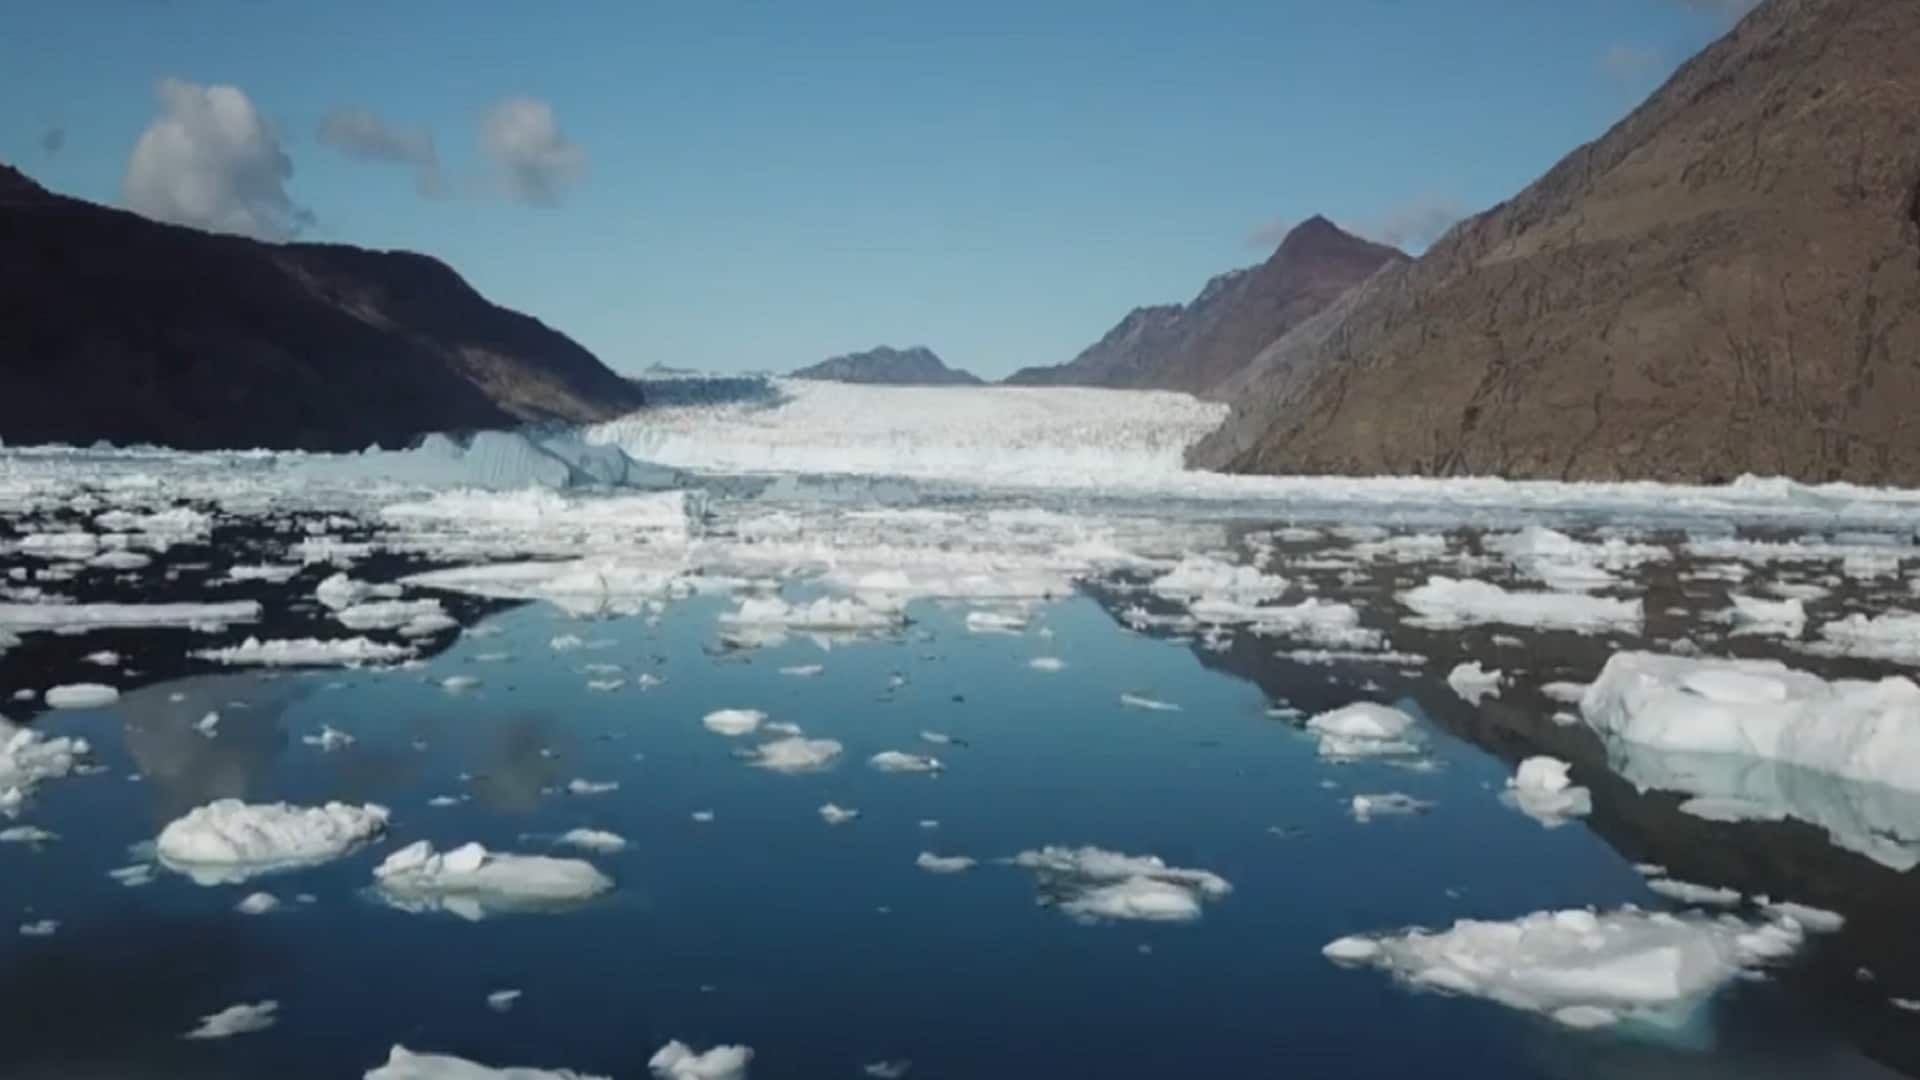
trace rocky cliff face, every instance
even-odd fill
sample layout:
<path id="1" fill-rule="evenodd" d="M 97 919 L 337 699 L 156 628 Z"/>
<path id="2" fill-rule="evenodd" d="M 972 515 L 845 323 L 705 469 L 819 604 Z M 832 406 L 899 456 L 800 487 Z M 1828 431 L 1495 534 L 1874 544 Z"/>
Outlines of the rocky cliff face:
<path id="1" fill-rule="evenodd" d="M 424 432 L 509 426 L 534 419 L 582 422 L 611 418 L 640 406 L 641 393 L 574 342 L 536 320 L 489 303 L 447 266 L 424 255 L 315 244 L 276 245 L 173 226 L 47 192 L 17 171 L 0 165 L 0 439 L 13 443 L 151 443 L 187 448 L 257 447 L 337 450 L 401 444 Z"/>
<path id="2" fill-rule="evenodd" d="M 1342 295 L 1389 264 L 1405 259 L 1398 250 L 1354 237 L 1318 216 L 1294 228 L 1266 263 L 1215 277 L 1190 304 L 1137 308 L 1103 338 L 1064 366 L 1022 369 L 1005 381 L 1018 385 L 1084 385 L 1124 388 L 1175 389 L 1208 396 L 1242 370 L 1264 347 L 1329 306 Z"/>
<path id="3" fill-rule="evenodd" d="M 1459 225 L 1417 261 L 1382 272 L 1328 313 L 1272 344 L 1232 386 L 1236 415 L 1192 455 L 1198 465 L 1244 471 L 1461 474 L 1580 479 L 1716 480 L 1748 472 L 1827 480 L 1920 484 L 1920 85 L 1920 4 L 1909 0 L 1769 0 L 1601 139 L 1579 149 L 1513 199 Z"/>
<path id="4" fill-rule="evenodd" d="M 920 346 L 901 349 L 881 346 L 869 351 L 838 356 L 792 372 L 793 377 L 841 382 L 898 385 L 978 385 L 982 380 L 967 371 L 950 368 L 930 349 Z"/>

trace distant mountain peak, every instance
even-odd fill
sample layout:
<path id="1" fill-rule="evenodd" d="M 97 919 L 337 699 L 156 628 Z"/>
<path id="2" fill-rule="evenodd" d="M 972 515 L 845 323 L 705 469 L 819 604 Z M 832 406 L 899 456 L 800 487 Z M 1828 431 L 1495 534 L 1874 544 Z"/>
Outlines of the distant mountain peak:
<path id="1" fill-rule="evenodd" d="M 922 344 L 903 348 L 881 345 L 867 351 L 840 355 L 793 372 L 791 376 L 798 378 L 855 383 L 892 385 L 978 385 L 982 380 L 968 372 L 948 367 L 934 351 Z"/>

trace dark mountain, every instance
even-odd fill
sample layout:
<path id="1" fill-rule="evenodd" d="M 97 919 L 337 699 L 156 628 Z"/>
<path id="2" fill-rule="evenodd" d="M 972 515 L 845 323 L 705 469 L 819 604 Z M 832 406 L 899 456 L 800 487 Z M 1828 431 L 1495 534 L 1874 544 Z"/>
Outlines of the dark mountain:
<path id="1" fill-rule="evenodd" d="M 1385 266 L 1405 259 L 1398 250 L 1356 238 L 1317 215 L 1291 230 L 1266 263 L 1214 277 L 1190 304 L 1136 308 L 1100 340 L 1064 366 L 1021 369 L 1005 381 L 1018 385 L 1082 385 L 1125 388 L 1157 388 L 1209 394 L 1243 368 L 1264 347 L 1314 315 Z"/>
<path id="2" fill-rule="evenodd" d="M 837 356 L 793 372 L 791 377 L 853 383 L 900 385 L 978 385 L 983 381 L 967 371 L 950 368 L 931 350 L 921 345 L 902 349 L 880 346 L 868 351 Z"/>
<path id="3" fill-rule="evenodd" d="M 574 342 L 538 321 L 488 302 L 448 267 L 424 255 L 321 244 L 270 244 L 179 227 L 47 192 L 17 171 L 0 164 L 0 439 L 13 443 L 152 443 L 187 448 L 247 447 L 353 450 L 375 443 L 396 447 L 424 432 L 510 426 L 529 420 L 594 421 L 628 412 L 642 403 L 639 391 Z"/>
<path id="4" fill-rule="evenodd" d="M 1327 318 L 1310 321 L 1270 347 L 1232 388 L 1235 417 L 1192 455 L 1198 464 L 1241 471 L 1466 474 L 1582 479 L 1713 480 L 1751 472 L 1818 480 L 1920 484 L 1920 4 L 1910 0 L 1769 0 L 1680 70 L 1638 110 L 1509 201 L 1458 225 L 1418 260 L 1373 278 Z"/>

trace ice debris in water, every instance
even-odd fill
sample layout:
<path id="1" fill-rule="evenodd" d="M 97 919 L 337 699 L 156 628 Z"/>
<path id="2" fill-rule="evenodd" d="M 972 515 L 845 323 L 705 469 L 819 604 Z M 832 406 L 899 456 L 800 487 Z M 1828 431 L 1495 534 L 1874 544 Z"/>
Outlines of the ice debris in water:
<path id="1" fill-rule="evenodd" d="M 41 919 L 35 921 L 21 924 L 18 928 L 18 933 L 25 937 L 51 937 L 59 930 L 60 922 L 54 919 Z"/>
<path id="2" fill-rule="evenodd" d="M 1058 657 L 1045 656 L 1032 658 L 1027 664 L 1033 670 L 1050 673 L 1058 672 L 1064 669 L 1066 663 Z"/>
<path id="3" fill-rule="evenodd" d="M 1064 913 L 1080 921 L 1093 922 L 1116 920 L 1163 921 L 1190 921 L 1200 917 L 1202 901 L 1216 901 L 1231 892 L 1231 886 L 1223 877 L 1208 871 L 1170 866 L 1156 856 L 1133 856 L 1095 847 L 1048 846 L 1019 853 L 1009 862 L 1034 872 L 1044 901 L 1058 906 Z"/>
<path id="4" fill-rule="evenodd" d="M 1358 794 L 1351 797 L 1349 805 L 1350 814 L 1359 823 L 1366 824 L 1376 817 L 1385 816 L 1403 816 L 1423 813 L 1432 808 L 1434 804 L 1403 793 Z"/>
<path id="5" fill-rule="evenodd" d="M 98 708 L 112 704 L 119 699 L 119 691 L 114 687 L 92 683 L 79 683 L 52 687 L 44 692 L 43 699 L 47 706 L 54 709 L 75 710 Z"/>
<path id="6" fill-rule="evenodd" d="M 890 750 L 874 754 L 869 760 L 869 766 L 880 772 L 935 772 L 941 770 L 944 766 L 938 758 Z"/>
<path id="7" fill-rule="evenodd" d="M 71 736 L 51 737 L 36 729 L 16 726 L 0 715 L 0 814 L 15 816 L 42 781 L 66 777 L 92 749 L 85 739 Z"/>
<path id="8" fill-rule="evenodd" d="M 265 892 L 254 892 L 245 897 L 235 905 L 235 910 L 239 913 L 247 915 L 260 915 L 272 912 L 280 906 L 280 901 L 273 894 Z"/>
<path id="9" fill-rule="evenodd" d="M 617 790 L 620 786 L 618 781 L 590 781 L 583 778 L 575 778 L 568 783 L 567 788 L 569 793 L 578 796 L 592 796 L 611 792 Z"/>
<path id="10" fill-rule="evenodd" d="M 584 860 L 492 852 L 475 842 L 437 854 L 430 842 L 421 840 L 390 854 L 374 871 L 376 891 L 383 900 L 399 909 L 417 913 L 443 910 L 474 922 L 496 912 L 551 910 L 583 901 L 612 889 L 613 882 Z"/>
<path id="11" fill-rule="evenodd" d="M 16 843 L 38 845 L 57 839 L 57 834 L 35 826 L 15 826 L 0 830 L 0 843 Z"/>
<path id="12" fill-rule="evenodd" d="M 722 709 L 708 713 L 702 720 L 702 724 L 708 731 L 730 737 L 746 736 L 757 730 L 768 716 L 764 711 L 746 709 Z"/>
<path id="13" fill-rule="evenodd" d="M 482 680 L 476 676 L 466 675 L 454 675 L 440 679 L 440 686 L 445 690 L 451 693 L 459 693 L 479 687 Z"/>
<path id="14" fill-rule="evenodd" d="M 1421 753 L 1422 748 L 1416 720 L 1404 711 L 1390 706 L 1368 702 L 1360 702 L 1315 715 L 1306 722 L 1306 729 L 1319 737 L 1318 751 L 1321 757 L 1335 761 L 1414 756 Z"/>
<path id="15" fill-rule="evenodd" d="M 1016 635 L 1025 630 L 1028 620 L 1025 615 L 1003 612 L 976 610 L 968 613 L 965 619 L 966 629 L 973 634 L 991 633 Z"/>
<path id="16" fill-rule="evenodd" d="M 148 885 L 153 881 L 154 867 L 147 863 L 138 863 L 108 871 L 107 876 L 127 888 L 134 888 Z"/>
<path id="17" fill-rule="evenodd" d="M 1498 698 L 1504 679 L 1502 671 L 1485 669 L 1478 661 L 1459 663 L 1448 675 L 1447 682 L 1457 695 L 1471 705 L 1478 706 L 1483 699 L 1490 696 Z"/>
<path id="18" fill-rule="evenodd" d="M 1549 756 L 1539 755 L 1522 760 L 1514 776 L 1508 780 L 1503 800 L 1548 828 L 1556 828 L 1577 817 L 1584 817 L 1592 812 L 1591 794 L 1587 788 L 1573 785 L 1569 777 L 1570 763 Z"/>
<path id="19" fill-rule="evenodd" d="M 610 854 L 622 851 L 627 845 L 627 841 L 619 835 L 608 831 L 586 828 L 576 828 L 563 833 L 558 839 L 557 843 L 601 854 Z"/>
<path id="20" fill-rule="evenodd" d="M 356 740 L 354 736 L 324 723 L 320 732 L 302 736 L 303 744 L 316 747 L 325 752 L 331 752 L 343 749 L 354 744 Z"/>
<path id="21" fill-rule="evenodd" d="M 978 861 L 968 856 L 942 856 L 923 851 L 916 858 L 915 865 L 921 869 L 935 874 L 952 874 L 962 872 L 973 868 Z"/>
<path id="22" fill-rule="evenodd" d="M 1645 614 L 1640 600 L 1615 599 L 1560 592 L 1510 591 L 1492 583 L 1435 576 L 1422 585 L 1399 593 L 1399 600 L 1416 614 L 1413 624 L 1432 629 L 1455 629 L 1473 625 L 1494 624 L 1589 633 L 1604 631 L 1639 631 Z"/>
<path id="23" fill-rule="evenodd" d="M 197 651 L 191 654 L 197 658 L 232 666 L 307 667 L 357 667 L 368 664 L 391 664 L 410 658 L 414 650 L 404 646 L 375 642 L 365 637 L 330 639 L 313 638 L 270 640 L 248 637 L 240 645 Z"/>
<path id="24" fill-rule="evenodd" d="M 255 1003 L 233 1005 L 202 1018 L 199 1025 L 182 1036 L 187 1039 L 203 1040 L 220 1039 L 262 1031 L 274 1025 L 278 1006 L 277 1001 L 268 1000 Z"/>
<path id="25" fill-rule="evenodd" d="M 838 825 L 847 823 L 857 818 L 860 814 L 859 809 L 845 808 L 830 802 L 819 807 L 818 812 L 822 819 L 829 825 Z"/>
<path id="26" fill-rule="evenodd" d="M 1857 612 L 1824 624 L 1819 628 L 1820 641 L 1804 646 L 1805 651 L 1821 655 L 1840 656 L 1907 664 L 1920 663 L 1920 613 L 1890 612 L 1871 617 Z"/>
<path id="27" fill-rule="evenodd" d="M 1157 594 L 1178 599 L 1196 600 L 1207 597 L 1249 604 L 1276 598 L 1286 591 L 1288 584 L 1285 579 L 1264 574 L 1253 567 L 1228 563 L 1205 556 L 1187 556 L 1169 571 L 1153 580 L 1149 587 Z"/>
<path id="28" fill-rule="evenodd" d="M 1587 724 L 1603 736 L 1663 751 L 1734 755 L 1777 761 L 1818 772 L 1912 791 L 1920 790 L 1920 687 L 1900 675 L 1878 681 L 1826 680 L 1770 660 L 1708 660 L 1627 651 L 1612 656 L 1580 705 Z"/>
<path id="29" fill-rule="evenodd" d="M 1148 711 L 1183 711 L 1180 705 L 1135 693 L 1127 692 L 1120 694 L 1119 703 L 1124 707 Z"/>
<path id="30" fill-rule="evenodd" d="M 208 628 L 258 621 L 262 609 L 257 601 L 243 601 L 234 603 L 90 604 L 34 604 L 0 603 L 0 631 L 79 631 L 110 628 Z"/>
<path id="31" fill-rule="evenodd" d="M 824 666 L 820 664 L 808 664 L 806 665 L 796 665 L 783 667 L 778 670 L 781 675 L 793 677 L 812 677 L 820 675 L 824 670 Z"/>
<path id="32" fill-rule="evenodd" d="M 486 995 L 486 1004 L 493 1011 L 503 1013 L 510 1011 L 522 995 L 522 991 L 518 989 L 507 989 L 491 992 Z"/>
<path id="33" fill-rule="evenodd" d="M 1754 924 L 1736 918 L 1654 913 L 1629 907 L 1603 914 L 1585 910 L 1539 912 L 1506 922 L 1461 920 L 1445 931 L 1414 929 L 1405 932 L 1340 938 L 1322 949 L 1332 961 L 1381 968 L 1414 989 L 1484 998 L 1512 1008 L 1543 1014 L 1574 1028 L 1604 1027 L 1629 1018 L 1660 1018 L 1686 1011 L 1725 985 L 1764 964 L 1786 958 L 1805 938 L 1799 924 L 1784 920 Z"/>
<path id="34" fill-rule="evenodd" d="M 1804 630 L 1807 619 L 1803 603 L 1798 599 L 1771 600 L 1737 594 L 1729 594 L 1730 607 L 1717 617 L 1730 625 L 1733 633 L 1739 635 L 1772 636 L 1791 638 L 1798 638 Z"/>
<path id="35" fill-rule="evenodd" d="M 611 1080 L 607 1077 L 578 1073 L 567 1069 L 551 1070 L 528 1067 L 493 1068 L 455 1056 L 412 1052 L 399 1044 L 391 1048 L 388 1061 L 364 1073 L 364 1080 Z"/>
<path id="36" fill-rule="evenodd" d="M 840 755 L 843 748 L 840 742 L 830 739 L 810 739 L 798 736 L 790 736 L 762 744 L 745 754 L 748 764 L 775 772 L 792 773 L 812 771 L 824 768 Z"/>
<path id="37" fill-rule="evenodd" d="M 661 1048 L 649 1059 L 648 1068 L 659 1080 L 745 1080 L 754 1051 L 743 1045 L 719 1045 L 698 1053 L 680 1040 L 673 1040 Z"/>
<path id="38" fill-rule="evenodd" d="M 313 865 L 336 859 L 385 831 L 390 813 L 385 807 L 370 803 L 357 807 L 333 801 L 318 807 L 301 807 L 286 803 L 248 804 L 236 799 L 221 799 L 197 808 L 168 824 L 157 837 L 155 853 L 162 864 L 202 885 L 237 883 L 259 875 Z"/>
<path id="39" fill-rule="evenodd" d="M 908 1059 L 889 1059 L 867 1063 L 862 1068 L 863 1075 L 881 1080 L 903 1080 L 910 1072 L 912 1062 Z"/>
<path id="40" fill-rule="evenodd" d="M 1741 903 L 1743 899 L 1742 893 L 1729 888 L 1706 886 L 1690 882 L 1661 877 L 1649 878 L 1645 883 L 1649 890 L 1683 905 L 1690 906 L 1732 907 Z"/>

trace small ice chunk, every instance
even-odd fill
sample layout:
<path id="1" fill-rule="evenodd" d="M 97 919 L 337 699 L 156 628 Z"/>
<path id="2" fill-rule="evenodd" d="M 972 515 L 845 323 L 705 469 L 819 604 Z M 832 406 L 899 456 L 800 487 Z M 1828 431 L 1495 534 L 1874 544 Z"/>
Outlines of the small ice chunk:
<path id="1" fill-rule="evenodd" d="M 1094 847 L 1073 848 L 1052 846 L 1018 853 L 1010 862 L 1035 872 L 1044 902 L 1057 904 L 1063 912 L 1078 921 L 1190 921 L 1200 917 L 1202 901 L 1218 900 L 1231 892 L 1231 885 L 1223 878 L 1208 871 L 1169 866 L 1156 856 L 1133 856 Z"/>
<path id="2" fill-rule="evenodd" d="M 1358 822 L 1364 824 L 1379 816 L 1399 816 L 1421 814 L 1432 808 L 1434 804 L 1403 793 L 1356 794 L 1351 798 L 1349 806 L 1351 816 Z"/>
<path id="3" fill-rule="evenodd" d="M 976 610 L 968 613 L 965 620 L 966 629 L 971 633 L 1018 634 L 1024 630 L 1028 621 L 1024 614 Z"/>
<path id="4" fill-rule="evenodd" d="M 567 788 L 568 792 L 577 796 L 592 796 L 611 792 L 617 790 L 620 785 L 618 781 L 590 781 L 583 778 L 575 778 L 568 783 Z"/>
<path id="5" fill-rule="evenodd" d="M 152 882 L 154 875 L 154 868 L 151 864 L 140 863 L 110 870 L 107 875 L 124 887 L 131 888 L 144 886 Z"/>
<path id="6" fill-rule="evenodd" d="M 221 1039 L 262 1031 L 273 1026 L 276 1021 L 277 1001 L 268 1000 L 250 1004 L 236 1004 L 202 1018 L 198 1026 L 181 1037 L 188 1039 L 202 1040 Z"/>
<path id="7" fill-rule="evenodd" d="M 583 1074 L 568 1069 L 550 1070 L 527 1067 L 491 1068 L 469 1060 L 447 1055 L 415 1053 L 395 1044 L 391 1049 L 388 1061 L 364 1073 L 364 1080 L 610 1080 L 606 1077 Z"/>
<path id="8" fill-rule="evenodd" d="M 860 816 L 860 810 L 842 807 L 830 802 L 819 807 L 818 812 L 822 819 L 829 825 L 841 825 L 852 821 Z"/>
<path id="9" fill-rule="evenodd" d="M 1550 700 L 1565 704 L 1579 704 L 1590 684 L 1571 681 L 1556 681 L 1547 683 L 1541 686 L 1541 693 Z"/>
<path id="10" fill-rule="evenodd" d="M 702 720 L 702 724 L 708 731 L 729 737 L 741 737 L 754 733 L 767 718 L 767 714 L 759 710 L 729 708 L 709 712 Z"/>
<path id="11" fill-rule="evenodd" d="M 1644 607 L 1639 600 L 1614 599 L 1559 591 L 1536 592 L 1510 591 L 1489 582 L 1433 576 L 1424 585 L 1399 593 L 1399 600 L 1417 616 L 1414 622 L 1429 629 L 1454 629 L 1471 625 L 1496 624 L 1529 628 L 1570 630 L 1581 633 L 1608 631 L 1639 631 L 1644 621 Z"/>
<path id="12" fill-rule="evenodd" d="M 248 637 L 240 645 L 193 652 L 192 657 L 232 666 L 299 667 L 357 667 L 368 664 L 391 664 L 410 658 L 414 651 L 407 647 L 376 642 L 364 637 L 325 640 L 314 638 L 270 640 Z"/>
<path id="13" fill-rule="evenodd" d="M 862 1068 L 863 1074 L 876 1080 L 901 1080 L 910 1074 L 912 1062 L 908 1059 L 888 1059 L 865 1064 Z"/>
<path id="14" fill-rule="evenodd" d="M 216 737 L 221 715 L 216 711 L 210 711 L 204 715 L 194 725 L 196 732 L 208 738 Z"/>
<path id="15" fill-rule="evenodd" d="M 820 664 L 808 664 L 782 667 L 778 673 L 784 676 L 807 678 L 820 675 L 824 670 L 824 666 Z"/>
<path id="16" fill-rule="evenodd" d="M 507 989 L 492 992 L 486 995 L 486 1003 L 489 1009 L 498 1013 L 504 1013 L 510 1011 L 522 995 L 522 991 L 518 989 Z"/>
<path id="17" fill-rule="evenodd" d="M 715 812 L 711 810 L 697 810 L 690 814 L 691 820 L 700 824 L 711 823 L 715 820 Z"/>
<path id="18" fill-rule="evenodd" d="M 443 678 L 440 682 L 442 689 L 452 693 L 458 693 L 473 689 L 481 685 L 481 679 L 475 676 L 467 675 L 454 675 Z"/>
<path id="19" fill-rule="evenodd" d="M 1049 673 L 1059 672 L 1065 668 L 1065 662 L 1057 657 L 1043 656 L 1031 659 L 1027 664 L 1032 670 Z"/>
<path id="20" fill-rule="evenodd" d="M 1447 682 L 1454 692 L 1470 705 L 1478 706 L 1485 697 L 1498 697 L 1504 678 L 1502 671 L 1485 669 L 1478 661 L 1459 663 L 1448 675 Z"/>
<path id="21" fill-rule="evenodd" d="M 585 644 L 584 640 L 577 635 L 569 634 L 553 636 L 549 642 L 550 649 L 555 652 L 565 652 L 572 651 L 582 648 Z"/>
<path id="22" fill-rule="evenodd" d="M 759 745 L 746 755 L 748 762 L 755 767 L 783 773 L 793 773 L 819 770 L 830 764 L 843 750 L 842 743 L 831 739 L 810 739 L 798 736 L 790 736 Z"/>
<path id="23" fill-rule="evenodd" d="M 26 937 L 49 937 L 55 934 L 60 926 L 60 921 L 53 919 L 42 919 L 35 921 L 21 924 L 18 929 L 20 935 Z"/>
<path id="24" fill-rule="evenodd" d="M 1321 757 L 1335 761 L 1349 761 L 1370 758 L 1406 757 L 1419 754 L 1422 748 L 1415 718 L 1400 709 L 1372 702 L 1359 702 L 1315 715 L 1307 721 L 1305 729 L 1319 737 L 1318 751 Z"/>
<path id="25" fill-rule="evenodd" d="M 1591 794 L 1587 788 L 1570 784 L 1570 763 L 1540 754 L 1523 760 L 1508 784 L 1502 800 L 1549 828 L 1556 828 L 1577 817 L 1584 817 L 1592 812 Z"/>
<path id="26" fill-rule="evenodd" d="M 1132 692 L 1120 694 L 1119 702 L 1124 707 L 1150 711 L 1182 711 L 1182 706 Z"/>
<path id="27" fill-rule="evenodd" d="M 940 732 L 928 730 L 923 730 L 918 734 L 921 741 L 936 745 L 952 745 L 955 741 L 951 735 Z"/>
<path id="28" fill-rule="evenodd" d="M 100 650 L 82 657 L 84 661 L 97 666 L 110 667 L 118 665 L 123 660 L 120 653 L 110 650 Z"/>
<path id="29" fill-rule="evenodd" d="M 11 827 L 0 831 L 0 843 L 17 843 L 35 845 L 41 844 L 57 839 L 57 834 L 35 826 L 24 825 Z"/>
<path id="30" fill-rule="evenodd" d="M 626 680 L 622 678 L 610 678 L 589 680 L 586 685 L 587 690 L 594 692 L 610 692 L 618 690 L 626 685 Z"/>
<path id="31" fill-rule="evenodd" d="M 680 1040 L 673 1040 L 662 1047 L 649 1059 L 648 1068 L 658 1080 L 745 1080 L 754 1052 L 750 1048 L 740 1045 L 720 1045 L 697 1053 Z"/>
<path id="32" fill-rule="evenodd" d="M 119 691 L 114 687 L 93 683 L 79 683 L 52 687 L 44 693 L 44 703 L 52 709 L 73 710 L 100 708 L 115 703 L 119 698 Z"/>
<path id="33" fill-rule="evenodd" d="M 1767 914 L 1777 920 L 1790 919 L 1809 932 L 1818 933 L 1838 933 L 1844 926 L 1846 918 L 1837 912 L 1788 901 L 1773 901 L 1764 896 L 1755 899 Z"/>
<path id="34" fill-rule="evenodd" d="M 302 736 L 302 742 L 307 745 L 316 747 L 325 752 L 340 750 L 353 745 L 356 741 L 354 736 L 324 723 L 320 732 Z"/>
<path id="35" fill-rule="evenodd" d="M 261 891 L 251 893 L 236 904 L 235 909 L 239 913 L 249 915 L 260 915 L 269 913 L 277 909 L 280 905 L 278 898 L 270 893 Z"/>
<path id="36" fill-rule="evenodd" d="M 259 875 L 319 864 L 338 858 L 385 831 L 390 812 L 375 803 L 357 807 L 333 801 L 318 807 L 301 807 L 286 803 L 248 804 L 236 799 L 221 799 L 197 808 L 165 826 L 156 840 L 156 854 L 162 864 L 202 885 L 238 883 Z"/>
<path id="37" fill-rule="evenodd" d="M 473 922 L 497 912 L 550 910 L 579 903 L 612 889 L 613 882 L 584 860 L 492 852 L 474 842 L 438 854 L 424 839 L 390 854 L 374 871 L 376 890 L 384 901 L 399 909 L 419 913 L 441 909 Z"/>
<path id="38" fill-rule="evenodd" d="M 628 842 L 620 835 L 607 831 L 588 828 L 576 828 L 563 833 L 558 839 L 558 843 L 597 853 L 606 854 L 618 853 L 626 848 Z"/>
<path id="39" fill-rule="evenodd" d="M 942 856 L 923 851 L 916 858 L 915 865 L 921 869 L 935 874 L 950 874 L 962 872 L 972 868 L 978 863 L 974 858 L 966 856 Z"/>
<path id="40" fill-rule="evenodd" d="M 1738 594 L 1729 594 L 1730 607 L 1719 615 L 1717 619 L 1731 624 L 1733 634 L 1798 638 L 1805 628 L 1807 617 L 1802 600 L 1792 598 L 1775 601 Z"/>
<path id="41" fill-rule="evenodd" d="M 915 772 L 920 773 L 937 772 L 945 767 L 938 758 L 890 750 L 874 754 L 869 760 L 870 767 L 881 772 Z"/>
<path id="42" fill-rule="evenodd" d="M 1657 876 L 1646 881 L 1646 885 L 1649 890 L 1687 906 L 1731 907 L 1740 904 L 1743 898 L 1741 893 L 1730 888 L 1705 886 L 1694 883 Z"/>

